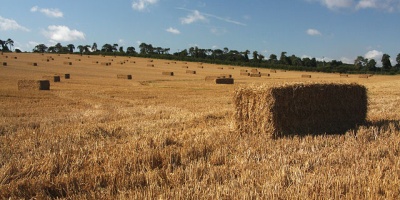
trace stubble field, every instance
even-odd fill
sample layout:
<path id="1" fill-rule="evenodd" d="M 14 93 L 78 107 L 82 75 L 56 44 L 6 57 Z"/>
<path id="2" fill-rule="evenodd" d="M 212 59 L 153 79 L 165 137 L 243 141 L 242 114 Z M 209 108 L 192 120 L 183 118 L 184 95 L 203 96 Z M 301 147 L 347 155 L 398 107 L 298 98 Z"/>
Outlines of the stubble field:
<path id="1" fill-rule="evenodd" d="M 342 77 L 338 74 L 279 71 L 273 73 L 267 69 L 258 69 L 262 72 L 270 73 L 270 77 L 249 77 L 240 75 L 240 70 L 251 68 L 163 60 L 128 57 L 63 55 L 51 54 L 24 54 L 4 53 L 0 58 L 0 64 L 7 62 L 7 66 L 0 66 L 0 199 L 36 198 L 41 199 L 59 198 L 88 199 L 302 199 L 399 199 L 400 192 L 400 76 L 374 76 L 362 79 L 357 75 Z M 304 81 L 358 83 L 367 86 L 369 99 L 367 123 L 344 134 L 328 135 L 291 136 L 272 140 L 263 135 L 239 135 L 235 132 L 233 94 L 235 88 L 253 84 L 270 84 L 278 82 L 306 82 Z M 39 80 L 45 75 L 70 74 L 70 79 L 61 78 L 61 82 L 51 83 L 50 91 L 18 91 L 17 85 L 18 80 L 28 79 Z M 216 76 L 230 73 L 235 79 L 234 85 L 219 85 L 203 80 L 207 76 Z M 132 75 L 132 80 L 116 78 L 118 74 Z M 165 76 L 161 72 L 174 72 L 174 76 Z M 188 74 L 185 70 L 195 70 L 197 74 Z M 304 74 L 309 74 L 312 78 L 300 78 Z M 102 65 L 101 62 L 111 62 L 110 66 Z M 68 60 L 73 65 L 65 65 Z"/>

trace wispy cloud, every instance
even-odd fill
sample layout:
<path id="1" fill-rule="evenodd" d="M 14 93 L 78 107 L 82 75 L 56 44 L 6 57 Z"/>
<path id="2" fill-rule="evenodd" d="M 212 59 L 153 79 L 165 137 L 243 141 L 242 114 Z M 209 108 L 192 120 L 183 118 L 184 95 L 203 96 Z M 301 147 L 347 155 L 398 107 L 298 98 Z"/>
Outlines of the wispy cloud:
<path id="1" fill-rule="evenodd" d="M 0 17 L 0 30 L 3 31 L 16 30 L 20 30 L 28 32 L 30 31 L 29 29 L 25 27 L 18 24 L 15 20 L 11 19 L 3 18 L 1 15 Z"/>
<path id="2" fill-rule="evenodd" d="M 83 32 L 76 30 L 71 30 L 69 27 L 65 26 L 59 26 L 51 25 L 53 26 L 48 26 L 48 29 L 44 31 L 43 32 L 44 36 L 48 38 L 53 41 L 60 42 L 68 42 L 78 40 L 83 40 L 85 39 L 85 35 Z"/>
<path id="3" fill-rule="evenodd" d="M 322 35 L 320 31 L 315 29 L 309 29 L 305 32 L 309 35 L 312 36 L 317 36 Z"/>
<path id="4" fill-rule="evenodd" d="M 55 18 L 59 18 L 63 17 L 63 12 L 62 12 L 58 9 L 41 8 L 37 7 L 39 6 L 35 6 L 30 9 L 31 12 L 40 12 L 44 14 L 49 17 Z"/>
<path id="5" fill-rule="evenodd" d="M 134 0 L 132 3 L 132 8 L 135 10 L 141 11 L 145 10 L 148 6 L 157 4 L 158 2 L 158 0 Z"/>
<path id="6" fill-rule="evenodd" d="M 389 12 L 398 11 L 400 11 L 400 1 L 398 0 L 306 0 L 304 1 L 311 2 L 318 2 L 322 5 L 332 10 L 342 9 L 345 8 L 358 10 L 365 9 L 372 9 L 385 10 Z"/>
<path id="7" fill-rule="evenodd" d="M 168 32 L 174 34 L 180 34 L 181 32 L 177 29 L 170 27 L 169 28 L 165 30 Z"/>
<path id="8" fill-rule="evenodd" d="M 247 26 L 244 23 L 233 20 L 229 18 L 226 18 L 211 14 L 207 13 L 204 13 L 197 10 L 192 10 L 180 7 L 176 9 L 178 9 L 188 11 L 192 13 L 187 16 L 187 17 L 181 19 L 182 24 L 189 24 L 198 21 L 207 21 L 207 18 L 205 17 L 208 17 L 220 20 L 225 22 L 243 26 Z"/>

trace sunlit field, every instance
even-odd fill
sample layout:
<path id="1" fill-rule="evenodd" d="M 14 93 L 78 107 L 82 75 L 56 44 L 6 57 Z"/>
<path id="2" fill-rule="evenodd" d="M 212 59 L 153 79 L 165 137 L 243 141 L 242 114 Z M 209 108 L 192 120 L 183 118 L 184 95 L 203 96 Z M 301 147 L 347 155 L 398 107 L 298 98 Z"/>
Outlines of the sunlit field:
<path id="1" fill-rule="evenodd" d="M 396 199 L 400 198 L 400 76 L 373 76 L 361 79 L 358 75 L 341 76 L 337 74 L 281 71 L 272 72 L 268 68 L 258 70 L 271 76 L 253 77 L 241 76 L 239 71 L 252 68 L 163 60 L 130 57 L 96 56 L 60 54 L 4 53 L 0 58 L 0 63 L 8 63 L 0 66 L 0 199 L 49 199 L 53 198 L 68 199 Z M 369 100 L 367 122 L 354 130 L 349 130 L 344 134 L 293 136 L 271 139 L 265 135 L 239 135 L 235 130 L 233 95 L 236 88 L 248 85 L 269 84 L 280 82 L 311 82 L 357 83 L 367 87 Z M 62 74 L 61 82 L 52 82 L 49 91 L 27 90 L 18 90 L 18 80 L 40 80 L 47 75 Z M 206 76 L 218 76 L 225 74 L 233 75 L 235 84 L 226 85 L 204 80 Z M 116 79 L 119 74 L 132 75 L 132 79 Z M 174 76 L 162 75 L 162 72 L 174 72 Z M 197 74 L 188 74 L 185 70 L 195 70 Z M 63 74 L 70 74 L 71 79 L 65 79 Z M 102 65 L 101 62 L 111 62 L 110 66 Z M 312 78 L 301 78 L 309 74 Z M 63 62 L 73 62 L 69 66 Z"/>

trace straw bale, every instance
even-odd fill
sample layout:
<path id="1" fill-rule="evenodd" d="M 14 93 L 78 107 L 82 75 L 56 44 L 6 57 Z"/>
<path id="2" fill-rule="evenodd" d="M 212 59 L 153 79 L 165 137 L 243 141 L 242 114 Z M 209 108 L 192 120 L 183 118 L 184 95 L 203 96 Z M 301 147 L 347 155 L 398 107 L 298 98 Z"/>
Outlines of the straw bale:
<path id="1" fill-rule="evenodd" d="M 100 62 L 96 61 L 92 61 L 93 64 L 98 64 Z"/>
<path id="2" fill-rule="evenodd" d="M 66 79 L 70 79 L 70 74 L 64 74 L 64 78 Z"/>
<path id="3" fill-rule="evenodd" d="M 28 65 L 37 66 L 39 65 L 35 62 L 28 62 Z"/>
<path id="4" fill-rule="evenodd" d="M 271 73 L 277 73 L 276 70 L 270 70 Z"/>
<path id="5" fill-rule="evenodd" d="M 47 59 L 42 59 L 42 61 L 49 62 L 51 60 Z"/>
<path id="6" fill-rule="evenodd" d="M 251 72 L 250 77 L 261 77 L 261 73 L 252 73 Z"/>
<path id="7" fill-rule="evenodd" d="M 118 74 L 117 77 L 119 79 L 130 79 L 128 80 L 132 79 L 132 75 L 128 75 Z"/>
<path id="8" fill-rule="evenodd" d="M 18 80 L 18 90 L 50 90 L 50 81 L 48 80 Z"/>
<path id="9" fill-rule="evenodd" d="M 223 67 L 219 67 L 216 69 L 225 69 Z"/>
<path id="10" fill-rule="evenodd" d="M 75 61 L 81 61 L 81 59 L 75 59 Z"/>
<path id="11" fill-rule="evenodd" d="M 365 74 L 361 74 L 363 75 L 359 75 L 359 78 L 369 78 L 369 75 Z"/>
<path id="12" fill-rule="evenodd" d="M 111 62 L 101 62 L 101 65 L 108 66 L 112 65 L 111 64 Z"/>
<path id="13" fill-rule="evenodd" d="M 204 68 L 204 66 L 199 66 L 196 68 Z"/>
<path id="14" fill-rule="evenodd" d="M 130 61 L 130 63 L 136 63 L 136 61 Z"/>
<path id="15" fill-rule="evenodd" d="M 350 77 L 346 74 L 340 74 L 340 77 Z"/>
<path id="16" fill-rule="evenodd" d="M 148 67 L 154 67 L 154 64 L 147 64 Z"/>
<path id="17" fill-rule="evenodd" d="M 286 72 L 286 70 L 278 70 L 281 72 Z"/>
<path id="18" fill-rule="evenodd" d="M 14 57 L 14 59 L 17 59 L 17 57 Z"/>
<path id="19" fill-rule="evenodd" d="M 240 71 L 241 73 L 245 73 L 249 71 L 248 70 L 242 69 Z"/>
<path id="20" fill-rule="evenodd" d="M 162 72 L 162 75 L 174 76 L 174 72 Z"/>
<path id="21" fill-rule="evenodd" d="M 206 76 L 205 79 L 205 81 L 215 81 L 217 79 L 222 79 L 227 77 L 223 76 Z"/>
<path id="22" fill-rule="evenodd" d="M 221 74 L 219 75 L 227 78 L 232 78 L 232 74 Z"/>
<path id="23" fill-rule="evenodd" d="M 67 61 L 62 64 L 66 65 L 72 65 L 72 62 L 69 62 Z"/>
<path id="24" fill-rule="evenodd" d="M 215 83 L 218 84 L 234 84 L 234 79 L 232 78 L 217 78 L 216 80 L 215 78 Z"/>
<path id="25" fill-rule="evenodd" d="M 241 72 L 240 75 L 243 76 L 250 76 L 250 73 L 246 72 Z"/>
<path id="26" fill-rule="evenodd" d="M 228 69 L 234 69 L 234 67 L 228 67 Z"/>
<path id="27" fill-rule="evenodd" d="M 60 82 L 61 79 L 59 75 L 53 75 L 55 76 L 49 75 L 41 77 L 43 78 L 50 81 L 55 82 Z"/>
<path id="28" fill-rule="evenodd" d="M 261 76 L 265 76 L 270 77 L 270 74 L 268 73 L 262 73 L 261 71 Z"/>
<path id="29" fill-rule="evenodd" d="M 151 59 L 149 60 L 147 61 L 149 62 L 153 62 L 153 60 Z"/>
<path id="30" fill-rule="evenodd" d="M 3 62 L 2 64 L 3 66 L 7 66 L 7 62 Z"/>
<path id="31" fill-rule="evenodd" d="M 191 74 L 196 74 L 196 71 L 192 70 L 186 70 L 186 73 Z"/>
<path id="32" fill-rule="evenodd" d="M 237 88 L 234 94 L 235 116 L 235 125 L 239 134 L 265 134 L 271 138 L 297 134 L 301 135 L 308 134 L 342 134 L 349 130 L 357 127 L 357 125 L 364 123 L 366 119 L 368 99 L 366 87 L 358 84 L 299 83 L 283 83 L 274 85 L 248 86 Z"/>
<path id="33" fill-rule="evenodd" d="M 170 64 L 170 62 L 165 62 L 165 64 Z"/>
<path id="34" fill-rule="evenodd" d="M 256 74 L 254 73 L 258 73 L 258 69 L 251 69 L 251 73 Z"/>
<path id="35" fill-rule="evenodd" d="M 187 66 L 182 66 L 182 68 L 190 68 Z"/>
<path id="36" fill-rule="evenodd" d="M 304 74 L 300 76 L 303 78 L 311 78 L 311 75 L 306 75 Z"/>

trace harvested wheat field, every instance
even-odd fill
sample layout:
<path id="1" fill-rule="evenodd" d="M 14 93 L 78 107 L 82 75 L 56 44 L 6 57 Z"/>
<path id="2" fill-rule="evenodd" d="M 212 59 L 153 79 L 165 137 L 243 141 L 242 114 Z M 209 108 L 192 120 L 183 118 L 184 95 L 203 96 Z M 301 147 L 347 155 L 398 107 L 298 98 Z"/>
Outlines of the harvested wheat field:
<path id="1" fill-rule="evenodd" d="M 241 75 L 241 70 L 251 71 L 251 68 L 235 66 L 220 66 L 204 63 L 200 69 L 197 63 L 153 59 L 154 67 L 148 68 L 149 59 L 132 57 L 90 56 L 46 54 L 4 53 L 0 58 L 8 65 L 0 67 L 0 199 L 233 199 L 398 199 L 400 195 L 400 95 L 400 77 L 375 75 L 365 79 L 353 74 L 343 79 L 339 74 L 307 73 L 311 78 L 301 78 L 304 72 L 278 71 L 272 74 L 270 69 L 257 69 L 261 73 L 271 73 L 257 78 Z M 235 129 L 235 90 L 249 86 L 307 82 L 334 84 L 357 84 L 367 89 L 368 103 L 365 121 L 354 128 L 335 134 L 314 133 L 308 129 L 309 134 L 293 134 L 271 139 L 271 133 L 261 133 L 243 134 Z M 67 74 L 73 78 L 51 83 L 51 90 L 18 90 L 18 80 L 40 80 L 45 74 Z M 220 76 L 221 73 L 231 74 L 235 84 L 212 84 L 204 78 L 208 76 Z M 133 80 L 117 79 L 116 74 L 132 74 Z M 164 71 L 174 72 L 174 76 L 163 76 Z M 196 70 L 196 75 L 186 73 L 186 70 Z M 41 61 L 51 55 L 54 60 Z M 313 98 L 314 92 L 308 92 L 308 98 Z M 38 66 L 32 66 L 27 62 L 36 62 Z M 72 65 L 65 65 L 69 60 L 73 60 Z M 306 96 L 302 94 L 302 102 L 306 101 Z M 109 61 L 111 65 L 102 64 Z"/>

